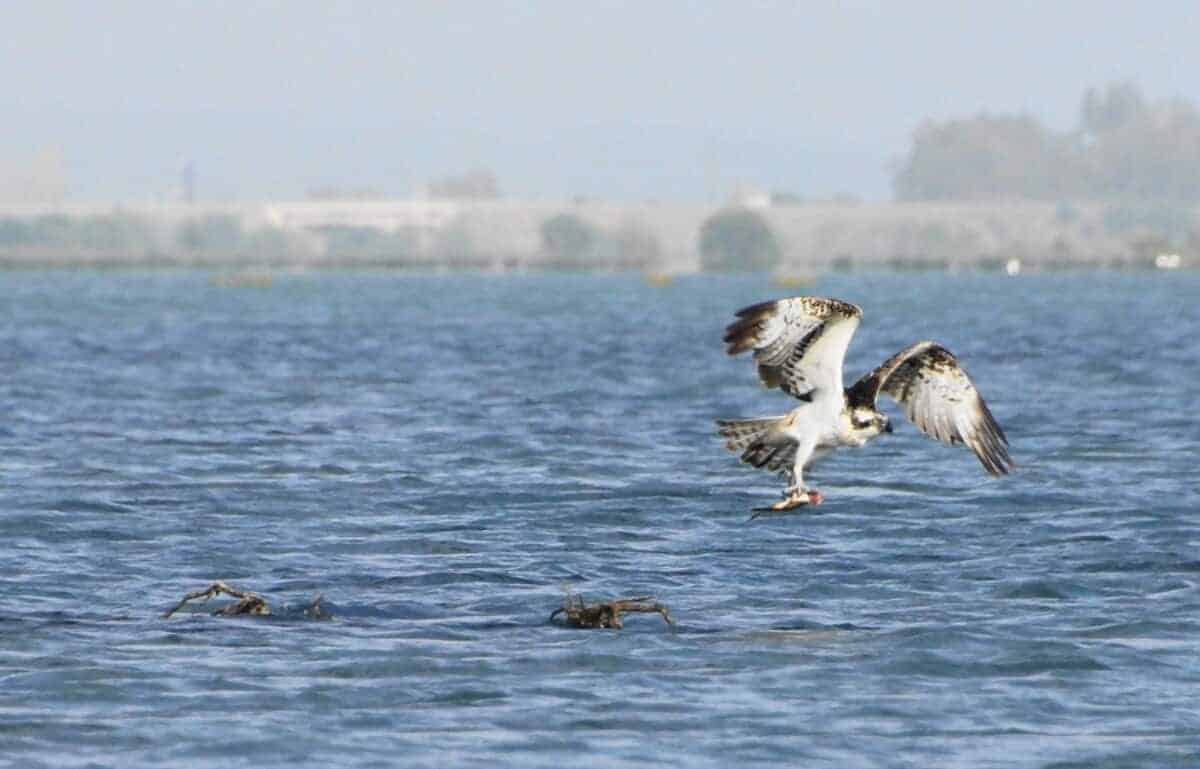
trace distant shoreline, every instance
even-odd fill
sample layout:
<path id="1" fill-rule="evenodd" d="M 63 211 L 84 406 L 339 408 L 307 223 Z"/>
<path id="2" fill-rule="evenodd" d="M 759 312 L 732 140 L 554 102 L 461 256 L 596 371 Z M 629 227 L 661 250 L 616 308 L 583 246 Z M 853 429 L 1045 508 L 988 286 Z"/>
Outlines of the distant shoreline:
<path id="1" fill-rule="evenodd" d="M 701 232 L 712 215 L 724 210 L 744 210 L 765 224 L 775 248 L 770 273 L 799 277 L 832 270 L 916 269 L 1047 270 L 1081 268 L 1152 269 L 1156 266 L 1198 267 L 1191 224 L 1198 219 L 1194 207 L 1160 203 L 1042 201 L 858 203 L 826 202 L 774 205 L 760 201 L 725 206 L 679 203 L 619 203 L 596 201 L 438 200 L 352 200 L 215 204 L 108 204 L 0 205 L 0 268 L 284 268 L 510 272 L 632 270 L 667 276 L 703 272 Z"/>

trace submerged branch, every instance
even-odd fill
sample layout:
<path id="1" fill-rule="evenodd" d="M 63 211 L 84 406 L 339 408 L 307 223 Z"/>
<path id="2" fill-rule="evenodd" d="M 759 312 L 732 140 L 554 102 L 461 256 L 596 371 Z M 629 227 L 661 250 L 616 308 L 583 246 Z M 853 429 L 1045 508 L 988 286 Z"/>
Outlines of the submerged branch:
<path id="1" fill-rule="evenodd" d="M 563 614 L 568 625 L 580 628 L 610 628 L 619 629 L 623 627 L 621 615 L 625 613 L 659 613 L 670 627 L 676 625 L 665 605 L 654 601 L 653 596 L 644 596 L 619 599 L 588 605 L 580 595 L 567 595 L 563 606 L 555 610 L 550 616 L 549 621 L 553 621 L 559 614 Z"/>
<path id="2" fill-rule="evenodd" d="M 163 615 L 164 619 L 170 617 L 190 601 L 200 599 L 205 601 L 222 594 L 228 595 L 239 600 L 235 603 L 227 605 L 213 612 L 213 616 L 260 615 L 269 615 L 271 612 L 266 600 L 257 594 L 249 591 L 242 591 L 232 587 L 221 581 L 217 581 L 205 589 L 189 593 L 173 608 Z M 319 610 L 319 596 L 317 603 Z"/>

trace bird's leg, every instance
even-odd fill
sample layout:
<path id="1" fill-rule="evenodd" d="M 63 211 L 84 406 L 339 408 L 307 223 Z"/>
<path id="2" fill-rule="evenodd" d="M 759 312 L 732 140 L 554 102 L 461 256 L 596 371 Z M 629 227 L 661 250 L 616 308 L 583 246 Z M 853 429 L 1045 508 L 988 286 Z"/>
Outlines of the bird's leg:
<path id="1" fill-rule="evenodd" d="M 768 507 L 760 508 L 754 508 L 755 514 L 751 519 L 757 518 L 759 513 L 770 513 L 784 511 L 805 505 L 811 505 L 821 504 L 824 500 L 823 495 L 818 491 L 808 488 L 803 482 L 803 471 L 805 463 L 811 458 L 815 447 L 815 440 L 809 439 L 801 442 L 797 449 L 795 459 L 789 474 L 791 482 L 784 493 L 784 499 Z"/>
<path id="2" fill-rule="evenodd" d="M 787 510 L 807 504 L 821 504 L 824 500 L 823 496 L 818 490 L 810 489 L 803 483 L 802 466 L 798 465 L 792 473 L 793 481 L 785 491 L 783 500 L 771 506 L 771 510 Z"/>
<path id="3" fill-rule="evenodd" d="M 772 505 L 770 509 L 776 511 L 788 510 L 802 505 L 809 504 L 810 500 L 809 494 L 806 490 L 790 489 L 785 494 L 784 499 Z"/>
<path id="4" fill-rule="evenodd" d="M 782 507 L 802 497 L 806 490 L 802 483 L 794 481 L 782 492 L 783 499 L 774 506 L 777 508 L 783 509 Z"/>

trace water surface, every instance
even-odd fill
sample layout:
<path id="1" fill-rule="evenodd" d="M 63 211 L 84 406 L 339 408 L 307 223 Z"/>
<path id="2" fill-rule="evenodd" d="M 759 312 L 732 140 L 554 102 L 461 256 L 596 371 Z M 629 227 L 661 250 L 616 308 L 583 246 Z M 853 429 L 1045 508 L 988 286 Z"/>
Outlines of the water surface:
<path id="1" fill-rule="evenodd" d="M 204 272 L 9 272 L 0 276 L 0 766 L 229 767 L 783 765 L 845 767 L 1194 767 L 1200 762 L 1200 550 L 1196 458 L 1200 453 L 1200 278 L 1192 274 L 952 275 L 834 275 L 805 290 L 859 302 L 867 313 L 847 361 L 853 377 L 915 339 L 936 338 L 960 355 L 1011 438 L 1017 474 L 991 480 L 968 453 L 926 440 L 895 410 L 897 433 L 826 461 L 809 474 L 828 501 L 812 511 L 747 522 L 750 508 L 778 498 L 780 481 L 736 462 L 713 433 L 713 418 L 783 413 L 789 401 L 759 388 L 749 361 L 726 358 L 719 338 L 734 309 L 782 293 L 763 278 L 688 278 L 657 289 L 632 276 L 409 276 L 385 273 L 279 275 L 269 287 L 221 288 Z M 671 607 L 675 630 L 655 615 L 631 615 L 623 631 L 573 631 L 546 621 L 567 589 L 594 599 L 651 593 Z M 163 621 L 162 611 L 217 578 L 267 595 L 274 618 L 212 618 L 202 606 Z M 301 609 L 319 592 L 333 620 L 307 620 Z"/>

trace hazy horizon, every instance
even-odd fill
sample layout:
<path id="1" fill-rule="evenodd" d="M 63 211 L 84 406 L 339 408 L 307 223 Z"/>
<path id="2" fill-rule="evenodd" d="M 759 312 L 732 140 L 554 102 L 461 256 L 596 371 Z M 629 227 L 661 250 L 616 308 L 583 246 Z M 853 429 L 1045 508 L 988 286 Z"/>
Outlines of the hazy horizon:
<path id="1" fill-rule="evenodd" d="M 740 182 L 812 198 L 847 193 L 873 200 L 890 198 L 889 166 L 902 156 L 920 121 L 990 113 L 1023 113 L 1063 131 L 1074 123 L 1083 90 L 1116 81 L 1136 82 L 1150 98 L 1200 100 L 1199 55 L 1190 41 L 1200 10 L 1179 1 L 1133 7 L 1114 3 L 999 4 L 983 7 L 931 2 L 891 6 L 722 3 L 697 10 L 681 2 L 642 6 L 613 3 L 455 3 L 403 6 L 381 3 L 295 3 L 207 4 L 117 2 L 98 6 L 52 2 L 0 10 L 7 37 L 0 63 L 9 75 L 0 103 L 8 122 L 0 148 L 0 175 L 44 150 L 61 154 L 71 200 L 141 200 L 169 195 L 188 161 L 196 168 L 198 199 L 299 198 L 314 187 L 371 188 L 396 197 L 417 191 L 426 180 L 482 166 L 494 171 L 504 194 L 526 198 L 587 197 L 716 201 Z"/>

